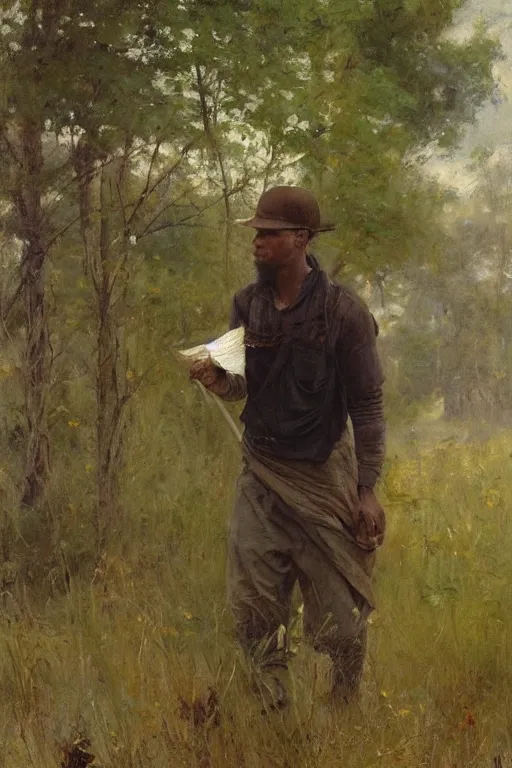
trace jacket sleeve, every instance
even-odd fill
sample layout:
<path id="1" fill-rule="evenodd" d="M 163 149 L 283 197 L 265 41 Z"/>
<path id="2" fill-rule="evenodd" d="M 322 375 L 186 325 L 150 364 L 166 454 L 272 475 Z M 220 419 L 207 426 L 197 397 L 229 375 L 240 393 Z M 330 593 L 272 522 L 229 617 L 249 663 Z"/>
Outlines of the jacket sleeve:
<path id="1" fill-rule="evenodd" d="M 228 388 L 225 394 L 222 395 L 222 399 L 228 401 L 238 401 L 244 399 L 247 395 L 247 390 L 245 378 L 237 374 L 233 374 L 228 372 L 226 374 L 228 384 Z M 236 295 L 233 300 L 229 326 L 229 330 L 232 330 L 242 325 L 242 321 L 240 315 Z"/>
<path id="2" fill-rule="evenodd" d="M 348 411 L 353 427 L 358 470 L 358 485 L 373 488 L 380 476 L 384 460 L 385 444 L 385 424 L 383 406 L 383 386 L 384 378 L 376 344 L 378 325 L 362 300 L 353 300 L 344 318 L 338 342 L 339 363 L 346 388 L 347 404 Z"/>

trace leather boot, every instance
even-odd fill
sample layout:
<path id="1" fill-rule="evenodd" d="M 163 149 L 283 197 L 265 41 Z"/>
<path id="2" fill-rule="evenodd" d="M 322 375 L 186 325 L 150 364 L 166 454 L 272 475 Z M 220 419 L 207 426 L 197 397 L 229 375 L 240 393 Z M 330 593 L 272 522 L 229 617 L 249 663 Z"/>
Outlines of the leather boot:
<path id="1" fill-rule="evenodd" d="M 331 696 L 335 700 L 348 704 L 358 700 L 366 649 L 366 643 L 367 635 L 365 631 L 356 637 L 343 639 L 340 643 L 334 656 L 333 655 Z"/>

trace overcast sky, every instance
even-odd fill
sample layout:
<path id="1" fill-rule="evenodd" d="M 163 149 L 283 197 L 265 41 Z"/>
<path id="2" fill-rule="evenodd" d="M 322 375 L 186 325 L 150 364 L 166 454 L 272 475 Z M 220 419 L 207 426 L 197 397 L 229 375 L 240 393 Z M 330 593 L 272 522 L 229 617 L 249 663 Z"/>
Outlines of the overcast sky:
<path id="1" fill-rule="evenodd" d="M 497 105 L 489 103 L 480 111 L 475 125 L 469 126 L 461 147 L 450 161 L 437 159 L 429 163 L 429 169 L 437 174 L 445 182 L 458 187 L 462 191 L 470 188 L 472 179 L 465 168 L 469 154 L 474 147 L 484 145 L 499 151 L 512 150 L 512 0 L 467 0 L 466 6 L 456 14 L 456 23 L 452 33 L 455 38 L 468 37 L 471 33 L 474 22 L 482 17 L 489 22 L 490 32 L 500 38 L 506 60 L 496 65 L 496 74 L 500 79 L 501 103 Z"/>

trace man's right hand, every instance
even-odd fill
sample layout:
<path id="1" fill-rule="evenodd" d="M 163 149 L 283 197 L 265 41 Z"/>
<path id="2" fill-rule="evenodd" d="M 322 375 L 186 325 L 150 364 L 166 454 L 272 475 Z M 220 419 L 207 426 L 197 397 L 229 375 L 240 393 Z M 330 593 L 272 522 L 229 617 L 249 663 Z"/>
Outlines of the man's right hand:
<path id="1" fill-rule="evenodd" d="M 216 366 L 210 358 L 198 361 L 194 363 L 190 369 L 189 374 L 190 380 L 197 380 L 208 390 L 221 397 L 226 394 L 228 387 L 228 379 L 225 371 L 221 368 Z"/>
<path id="2" fill-rule="evenodd" d="M 368 551 L 372 551 L 382 544 L 384 539 L 386 528 L 386 518 L 385 513 L 373 489 L 364 487 L 359 487 L 359 502 L 358 515 L 355 528 L 355 535 L 358 546 L 363 549 Z"/>

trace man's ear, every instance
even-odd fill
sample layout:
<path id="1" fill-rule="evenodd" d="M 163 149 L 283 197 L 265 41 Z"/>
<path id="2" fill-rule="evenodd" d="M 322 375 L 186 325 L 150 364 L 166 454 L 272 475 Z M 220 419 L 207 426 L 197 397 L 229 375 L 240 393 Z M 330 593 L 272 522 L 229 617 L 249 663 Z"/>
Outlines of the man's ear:
<path id="1" fill-rule="evenodd" d="M 309 231 L 304 229 L 304 230 L 296 230 L 295 242 L 297 247 L 304 248 L 306 247 L 310 239 L 310 235 Z"/>

